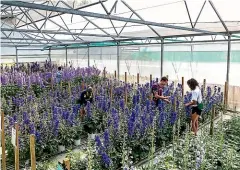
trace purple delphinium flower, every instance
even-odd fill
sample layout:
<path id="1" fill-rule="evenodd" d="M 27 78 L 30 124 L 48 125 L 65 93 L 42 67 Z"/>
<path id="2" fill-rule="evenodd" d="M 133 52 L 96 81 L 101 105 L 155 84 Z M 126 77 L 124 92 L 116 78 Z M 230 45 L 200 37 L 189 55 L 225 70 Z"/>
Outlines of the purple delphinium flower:
<path id="1" fill-rule="evenodd" d="M 30 134 L 35 134 L 35 128 L 33 123 L 32 122 L 29 126 Z"/>
<path id="2" fill-rule="evenodd" d="M 108 168 L 110 166 L 111 162 L 111 160 L 108 155 L 104 152 L 100 155 L 102 155 L 102 160 L 106 168 Z"/>
<path id="3" fill-rule="evenodd" d="M 100 155 L 105 167 L 108 168 L 110 166 L 111 162 L 111 160 L 107 154 L 105 149 L 102 145 L 102 143 L 99 136 L 96 136 L 95 138 L 96 148 L 99 155 Z"/>
<path id="4" fill-rule="evenodd" d="M 128 120 L 128 134 L 131 138 L 133 136 L 134 132 L 135 125 L 136 113 L 134 112 L 137 112 L 133 109 L 131 114 Z"/>
<path id="5" fill-rule="evenodd" d="M 96 136 L 95 138 L 95 142 L 97 147 L 98 153 L 101 154 L 101 152 L 105 149 L 103 147 L 99 136 Z"/>
<path id="6" fill-rule="evenodd" d="M 35 133 L 36 138 L 36 142 L 38 142 L 39 143 L 41 139 L 41 136 L 39 132 L 37 130 Z"/>
<path id="7" fill-rule="evenodd" d="M 104 137 L 104 145 L 105 149 L 108 149 L 108 147 L 110 143 L 109 133 L 108 129 L 106 130 L 105 130 L 103 135 Z"/>
<path id="8" fill-rule="evenodd" d="M 23 112 L 23 123 L 27 125 L 30 123 L 29 117 L 27 113 L 28 112 Z"/>
<path id="9" fill-rule="evenodd" d="M 117 110 L 114 108 L 113 107 L 111 112 L 112 114 L 112 118 L 114 130 L 115 136 L 117 134 L 119 126 L 119 116 Z"/>
<path id="10" fill-rule="evenodd" d="M 142 116 L 141 114 L 141 123 L 140 132 L 141 136 L 143 136 L 147 127 L 147 117 L 148 113 L 146 108 L 145 111 L 143 114 Z"/>
<path id="11" fill-rule="evenodd" d="M 211 92 L 212 94 L 211 89 L 211 87 L 208 86 L 207 89 L 207 98 L 210 98 L 211 96 Z"/>
<path id="12" fill-rule="evenodd" d="M 122 111 L 124 111 L 124 107 L 125 103 L 124 104 L 124 99 L 121 99 L 119 105 Z"/>
<path id="13" fill-rule="evenodd" d="M 92 116 L 91 103 L 88 101 L 86 106 L 87 118 L 91 118 Z"/>
<path id="14" fill-rule="evenodd" d="M 164 113 L 162 112 L 160 112 L 159 119 L 159 127 L 161 130 L 164 126 L 164 119 L 165 121 Z"/>
<path id="15" fill-rule="evenodd" d="M 173 111 L 172 111 L 170 120 L 170 124 L 173 125 L 177 119 L 177 113 Z"/>
<path id="16" fill-rule="evenodd" d="M 136 105 L 137 104 L 137 100 L 136 95 L 133 95 L 133 105 Z"/>

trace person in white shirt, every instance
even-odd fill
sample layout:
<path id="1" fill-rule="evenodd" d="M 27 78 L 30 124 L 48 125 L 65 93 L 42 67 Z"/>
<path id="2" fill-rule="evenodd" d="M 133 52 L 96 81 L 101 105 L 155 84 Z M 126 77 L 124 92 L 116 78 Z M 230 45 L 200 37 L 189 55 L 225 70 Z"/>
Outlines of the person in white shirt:
<path id="1" fill-rule="evenodd" d="M 192 97 L 190 102 L 185 104 L 186 107 L 191 106 L 192 108 L 191 121 L 192 131 L 193 131 L 195 135 L 197 135 L 198 127 L 198 119 L 201 114 L 202 108 L 202 97 L 201 90 L 200 90 L 198 82 L 194 79 L 193 78 L 189 80 L 188 79 L 187 83 L 190 89 L 191 89 Z"/>

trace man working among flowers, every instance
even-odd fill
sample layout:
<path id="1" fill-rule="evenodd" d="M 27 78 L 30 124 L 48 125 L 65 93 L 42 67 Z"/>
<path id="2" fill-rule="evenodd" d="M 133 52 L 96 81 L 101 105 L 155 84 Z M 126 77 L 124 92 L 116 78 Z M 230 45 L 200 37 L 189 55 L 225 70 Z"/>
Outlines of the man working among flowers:
<path id="1" fill-rule="evenodd" d="M 91 86 L 87 86 L 89 87 L 81 93 L 80 97 L 77 102 L 77 103 L 81 105 L 80 115 L 83 120 L 84 114 L 85 116 L 85 112 L 84 108 L 87 104 L 88 100 L 91 104 L 93 101 L 93 91 Z"/>
<path id="2" fill-rule="evenodd" d="M 92 87 L 88 86 L 88 88 L 82 92 L 79 100 L 78 101 L 79 104 L 85 106 L 86 106 L 87 102 L 89 101 L 91 104 L 93 101 L 93 92 Z"/>
<path id="3" fill-rule="evenodd" d="M 152 86 L 153 100 L 156 104 L 157 107 L 157 104 L 158 106 L 159 100 L 167 101 L 165 102 L 169 103 L 171 102 L 167 99 L 170 97 L 166 96 L 163 96 L 164 87 L 167 86 L 168 82 L 168 78 L 166 77 L 162 77 L 160 81 L 160 83 L 155 84 Z"/>

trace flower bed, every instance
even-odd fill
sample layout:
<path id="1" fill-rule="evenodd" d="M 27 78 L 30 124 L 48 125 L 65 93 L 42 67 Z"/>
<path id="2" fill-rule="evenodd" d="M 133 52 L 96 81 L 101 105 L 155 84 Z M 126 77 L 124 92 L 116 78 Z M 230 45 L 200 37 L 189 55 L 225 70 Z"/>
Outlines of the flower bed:
<path id="1" fill-rule="evenodd" d="M 153 162 L 157 161 L 157 163 L 150 163 L 145 167 L 141 170 L 153 169 L 157 169 L 161 170 L 168 169 L 194 169 L 198 170 L 203 169 L 220 169 L 225 170 L 229 169 L 234 170 L 238 170 L 240 167 L 240 134 L 240 117 L 235 117 L 231 120 L 225 121 L 222 130 L 222 126 L 221 122 L 215 129 L 215 132 L 213 136 L 208 135 L 209 129 L 207 128 L 203 129 L 203 133 L 197 138 L 192 135 L 187 133 L 183 139 L 177 140 L 174 144 L 174 150 L 166 154 L 161 157 L 156 158 Z"/>
<path id="2" fill-rule="evenodd" d="M 103 79 L 99 77 L 100 71 L 94 68 L 77 69 L 69 68 L 65 68 L 63 72 L 63 82 L 62 87 L 54 83 L 52 89 L 51 77 L 56 74 L 56 71 L 39 73 L 35 72 L 29 75 L 23 72 L 17 72 L 15 73 L 7 72 L 1 75 L 3 81 L 4 101 L 3 107 L 7 116 L 6 123 L 6 133 L 8 156 L 9 161 L 14 161 L 13 148 L 10 141 L 10 131 L 13 126 L 14 122 L 18 122 L 20 126 L 20 158 L 23 161 L 29 158 L 29 134 L 35 134 L 36 138 L 36 156 L 43 159 L 46 155 L 52 155 L 56 154 L 58 145 L 62 145 L 72 148 L 74 141 L 87 133 L 92 134 L 101 134 L 96 136 L 94 140 L 97 149 L 90 149 L 91 156 L 87 166 L 91 166 L 95 169 L 113 169 L 129 167 L 134 163 L 154 153 L 155 150 L 171 143 L 174 135 L 181 136 L 186 127 L 190 113 L 190 108 L 185 108 L 184 103 L 189 102 L 191 97 L 189 92 L 183 98 L 181 85 L 170 84 L 165 91 L 163 95 L 170 96 L 171 103 L 160 102 L 157 107 L 149 98 L 151 93 L 150 87 L 153 82 L 140 85 L 126 84 L 116 80 Z M 95 98 L 93 104 L 88 103 L 86 107 L 86 114 L 82 122 L 79 113 L 80 106 L 75 103 L 82 90 L 82 82 L 94 85 L 94 94 Z M 204 92 L 204 103 L 205 107 L 203 113 L 204 121 L 209 119 L 210 111 L 213 104 L 218 105 L 218 109 L 221 109 L 222 97 L 221 90 L 214 87 L 213 93 L 208 86 L 206 94 Z M 125 90 L 127 93 L 127 103 L 125 103 Z M 71 85 L 69 90 L 69 81 Z"/>

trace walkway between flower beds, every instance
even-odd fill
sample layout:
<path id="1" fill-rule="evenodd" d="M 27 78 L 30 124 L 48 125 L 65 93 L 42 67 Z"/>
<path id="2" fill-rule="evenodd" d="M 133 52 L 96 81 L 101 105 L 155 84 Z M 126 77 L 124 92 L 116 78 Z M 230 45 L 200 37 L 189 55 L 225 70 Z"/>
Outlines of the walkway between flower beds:
<path id="1" fill-rule="evenodd" d="M 159 151 L 153 155 L 155 156 L 154 157 L 153 164 L 157 164 L 161 158 L 163 158 L 165 154 L 172 151 L 174 149 L 171 147 L 165 148 L 168 150 L 162 151 L 164 150 Z M 150 160 L 148 158 L 136 164 L 134 169 L 137 170 L 142 167 L 146 167 L 148 164 Z M 235 115 L 232 113 L 226 113 L 228 114 L 223 114 L 223 121 L 226 120 L 232 119 L 231 118 Z M 198 134 L 202 134 L 201 133 L 201 130 L 204 128 L 206 128 L 210 126 L 210 122 L 205 123 L 207 124 L 203 124 L 203 126 L 199 128 Z M 214 121 L 214 125 L 216 125 L 220 120 L 221 122 L 221 116 L 217 117 Z M 199 137 L 201 135 L 197 136 Z"/>

